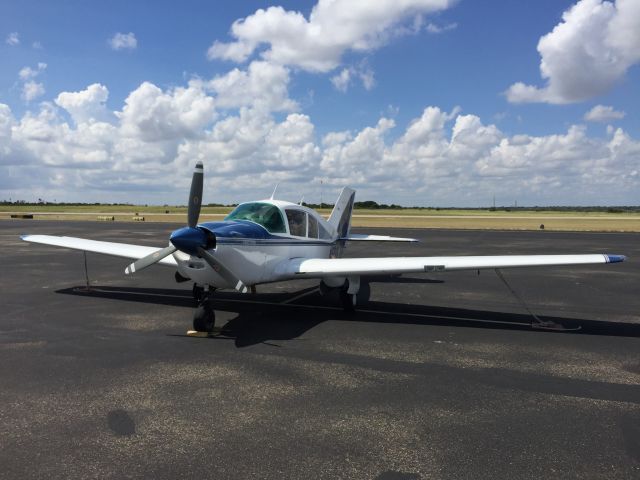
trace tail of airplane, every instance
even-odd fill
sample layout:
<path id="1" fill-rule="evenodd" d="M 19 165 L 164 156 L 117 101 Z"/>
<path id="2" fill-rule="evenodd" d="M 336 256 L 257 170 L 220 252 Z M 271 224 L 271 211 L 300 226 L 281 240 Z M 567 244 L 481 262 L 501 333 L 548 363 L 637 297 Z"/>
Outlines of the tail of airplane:
<path id="1" fill-rule="evenodd" d="M 352 212 L 355 199 L 355 190 L 348 187 L 344 187 L 334 206 L 328 221 L 331 226 L 335 228 L 339 238 L 345 238 L 349 236 Z"/>

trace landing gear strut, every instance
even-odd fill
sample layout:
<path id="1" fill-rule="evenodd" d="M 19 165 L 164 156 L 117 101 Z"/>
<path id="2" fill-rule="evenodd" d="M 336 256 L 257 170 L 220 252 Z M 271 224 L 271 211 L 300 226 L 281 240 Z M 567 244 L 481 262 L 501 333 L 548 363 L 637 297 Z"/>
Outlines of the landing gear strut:
<path id="1" fill-rule="evenodd" d="M 200 332 L 205 332 L 210 333 L 214 331 L 215 325 L 215 312 L 213 306 L 213 289 L 209 288 L 205 289 L 196 285 L 194 285 L 193 291 L 197 304 L 193 317 L 193 330 Z"/>
<path id="2" fill-rule="evenodd" d="M 194 283 L 192 291 L 193 297 L 195 301 L 196 305 L 199 305 L 203 297 L 204 297 L 205 291 L 204 287 L 200 286 L 195 283 Z"/>
<path id="3" fill-rule="evenodd" d="M 336 301 L 336 297 L 339 302 L 342 306 L 345 312 L 351 313 L 355 312 L 357 306 L 363 306 L 370 300 L 370 285 L 367 281 L 359 283 L 357 293 L 349 293 L 349 281 L 347 280 L 342 287 L 333 287 L 329 286 L 322 280 L 320 284 L 320 294 Z"/>

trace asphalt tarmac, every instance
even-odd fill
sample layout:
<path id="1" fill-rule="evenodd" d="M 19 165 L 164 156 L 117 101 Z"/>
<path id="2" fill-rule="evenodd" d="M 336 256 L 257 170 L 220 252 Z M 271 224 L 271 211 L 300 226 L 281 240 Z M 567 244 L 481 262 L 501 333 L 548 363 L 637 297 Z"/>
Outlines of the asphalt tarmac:
<path id="1" fill-rule="evenodd" d="M 217 307 L 222 334 L 214 338 L 188 338 L 193 305 L 189 283 L 175 284 L 172 269 L 157 266 L 125 278 L 126 259 L 87 254 L 91 292 L 85 292 L 83 253 L 21 242 L 19 233 L 66 235 L 164 247 L 173 225 L 30 221 L 0 221 L 3 250 L 0 281 L 0 478 L 147 478 L 332 479 L 341 478 L 398 480 L 442 478 L 640 478 L 640 234 L 624 234 L 367 229 L 371 233 L 418 237 L 420 244 L 356 244 L 347 249 L 350 256 L 588 253 L 626 254 L 630 259 L 623 264 L 505 270 L 504 277 L 537 317 L 582 330 L 562 333 L 530 329 L 532 317 L 493 272 L 462 272 L 373 279 L 371 303 L 352 316 L 320 296 L 312 280 L 260 286 L 256 295 L 219 293 Z"/>

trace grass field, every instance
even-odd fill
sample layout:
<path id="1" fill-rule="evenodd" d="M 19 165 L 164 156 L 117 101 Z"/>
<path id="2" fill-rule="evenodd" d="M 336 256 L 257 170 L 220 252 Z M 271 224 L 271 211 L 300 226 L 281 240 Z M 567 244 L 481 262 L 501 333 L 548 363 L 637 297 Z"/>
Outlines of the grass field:
<path id="1" fill-rule="evenodd" d="M 538 230 L 542 224 L 545 230 L 566 231 L 613 231 L 640 232 L 640 215 L 635 213 L 580 212 L 576 211 L 508 211 L 425 209 L 374 210 L 362 210 L 354 209 L 353 226 L 360 227 L 446 228 L 460 229 Z M 113 216 L 116 222 L 133 221 L 133 215 L 144 216 L 144 221 L 186 223 L 186 207 L 99 205 L 66 206 L 54 205 L 30 206 L 12 206 L 0 206 L 0 218 L 10 218 L 11 213 L 28 213 L 34 215 L 34 219 L 65 220 L 96 220 L 98 216 Z M 231 211 L 232 207 L 202 207 L 201 221 L 211 221 L 220 220 Z M 319 211 L 326 216 L 331 212 L 327 208 Z"/>

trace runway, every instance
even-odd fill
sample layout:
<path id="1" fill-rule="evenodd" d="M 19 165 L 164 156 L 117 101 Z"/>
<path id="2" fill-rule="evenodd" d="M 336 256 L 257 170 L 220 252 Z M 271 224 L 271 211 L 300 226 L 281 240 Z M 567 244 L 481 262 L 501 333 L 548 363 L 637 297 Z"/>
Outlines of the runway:
<path id="1" fill-rule="evenodd" d="M 366 229 L 368 233 L 420 238 L 420 244 L 356 244 L 347 248 L 348 256 L 397 256 L 576 253 L 626 254 L 630 259 L 623 264 L 505 270 L 504 275 L 535 316 L 582 328 L 577 334 L 536 331 L 529 327 L 532 317 L 492 272 L 461 272 L 372 279 L 372 301 L 353 316 L 319 295 L 314 280 L 259 286 L 257 295 L 218 294 L 217 308 L 222 334 L 214 338 L 185 337 L 192 315 L 191 283 L 175 284 L 171 268 L 155 266 L 128 278 L 123 273 L 127 260 L 87 254 L 91 292 L 85 292 L 83 253 L 21 242 L 18 236 L 25 233 L 63 235 L 164 247 L 175 225 L 0 220 L 4 253 L 0 288 L 0 478 L 348 478 L 381 479 L 474 478 L 638 478 L 640 474 L 640 234 Z"/>

